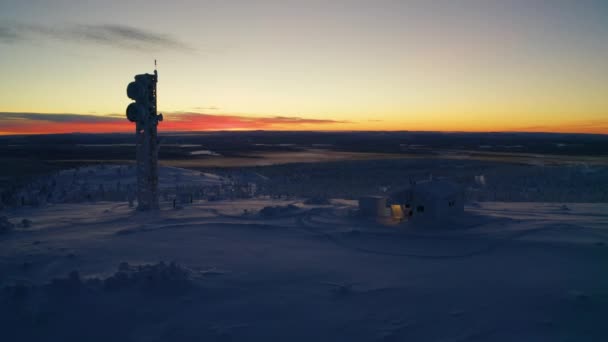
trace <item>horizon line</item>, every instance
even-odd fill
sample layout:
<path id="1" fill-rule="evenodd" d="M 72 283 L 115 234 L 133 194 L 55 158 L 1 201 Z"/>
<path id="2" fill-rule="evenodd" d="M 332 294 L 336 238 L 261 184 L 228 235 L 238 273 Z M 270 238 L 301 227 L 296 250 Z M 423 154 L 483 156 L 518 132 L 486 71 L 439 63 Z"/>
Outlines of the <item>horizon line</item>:
<path id="1" fill-rule="evenodd" d="M 496 131 L 477 131 L 455 130 L 320 130 L 281 130 L 245 129 L 229 129 L 225 130 L 207 130 L 185 131 L 162 131 L 162 134 L 186 134 L 209 133 L 250 133 L 254 132 L 275 133 L 284 133 L 288 132 L 299 133 L 387 133 L 430 133 L 453 134 L 537 134 L 560 135 L 577 135 L 600 136 L 608 136 L 608 133 L 565 132 L 537 131 L 518 131 L 514 130 Z M 46 133 L 4 133 L 0 132 L 0 137 L 35 136 L 77 135 L 129 135 L 136 132 L 81 132 L 76 131 L 72 132 Z"/>

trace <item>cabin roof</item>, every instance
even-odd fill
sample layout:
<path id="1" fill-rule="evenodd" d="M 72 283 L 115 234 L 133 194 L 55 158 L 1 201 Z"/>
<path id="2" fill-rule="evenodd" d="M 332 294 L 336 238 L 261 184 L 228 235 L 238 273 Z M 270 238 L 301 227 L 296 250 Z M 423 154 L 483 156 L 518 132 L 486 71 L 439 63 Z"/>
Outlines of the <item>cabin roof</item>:
<path id="1" fill-rule="evenodd" d="M 412 192 L 414 197 L 417 195 L 427 195 L 438 198 L 445 198 L 457 194 L 462 191 L 461 186 L 453 182 L 439 179 L 440 180 L 427 180 L 415 183 L 412 188 Z"/>
<path id="2" fill-rule="evenodd" d="M 403 203 L 407 203 L 418 197 L 423 197 L 446 198 L 452 196 L 461 192 L 462 190 L 461 186 L 456 183 L 447 180 L 439 179 L 427 180 L 419 181 L 411 185 L 409 185 L 391 193 L 390 198 L 390 202 Z"/>

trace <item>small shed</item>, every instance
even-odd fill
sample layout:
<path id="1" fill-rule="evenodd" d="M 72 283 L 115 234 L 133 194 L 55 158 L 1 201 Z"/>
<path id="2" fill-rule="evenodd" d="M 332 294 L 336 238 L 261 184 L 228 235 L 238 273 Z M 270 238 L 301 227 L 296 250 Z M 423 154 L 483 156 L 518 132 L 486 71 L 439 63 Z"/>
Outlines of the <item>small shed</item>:
<path id="1" fill-rule="evenodd" d="M 362 216 L 371 217 L 382 217 L 387 216 L 387 197 L 383 196 L 367 196 L 359 198 L 359 211 Z"/>

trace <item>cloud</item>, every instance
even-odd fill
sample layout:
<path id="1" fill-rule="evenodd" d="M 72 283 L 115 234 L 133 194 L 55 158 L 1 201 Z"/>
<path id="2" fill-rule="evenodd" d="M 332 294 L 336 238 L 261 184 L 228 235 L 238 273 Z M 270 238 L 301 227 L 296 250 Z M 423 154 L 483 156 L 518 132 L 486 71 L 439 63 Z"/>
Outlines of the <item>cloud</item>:
<path id="1" fill-rule="evenodd" d="M 21 38 L 17 32 L 9 27 L 6 27 L 0 26 L 0 42 L 11 43 L 18 41 Z"/>
<path id="2" fill-rule="evenodd" d="M 210 106 L 206 107 L 204 106 L 201 106 L 197 107 L 192 107 L 193 110 L 203 110 L 201 111 L 210 110 L 220 110 L 220 108 L 216 106 Z"/>
<path id="3" fill-rule="evenodd" d="M 130 132 L 134 130 L 134 126 L 122 115 L 115 114 L 107 115 L 75 114 L 13 113 L 9 112 L 0 112 L 0 134 L 20 134 L 69 133 L 73 132 L 92 133 Z M 181 132 L 202 131 L 225 130 L 296 129 L 306 127 L 317 127 L 325 125 L 346 124 L 351 122 L 326 119 L 313 119 L 297 117 L 279 116 L 270 116 L 258 117 L 239 115 L 221 115 L 190 112 L 186 113 L 164 113 L 165 120 L 160 124 L 163 131 L 177 131 Z"/>
<path id="4" fill-rule="evenodd" d="M 532 126 L 519 127 L 509 131 L 528 132 L 552 132 L 575 133 L 585 133 L 608 134 L 608 119 L 599 119 L 595 120 L 575 120 L 563 122 Z"/>
<path id="5" fill-rule="evenodd" d="M 145 48 L 172 49 L 184 51 L 193 51 L 193 48 L 168 35 L 155 33 L 153 32 L 122 25 L 83 25 L 72 28 L 69 32 L 70 36 L 78 37 L 84 40 L 102 44 L 113 45 L 121 47 L 127 47 L 131 46 L 140 49 Z"/>
<path id="6" fill-rule="evenodd" d="M 174 113 L 166 115 L 169 118 L 165 124 L 165 129 L 178 131 L 199 130 L 222 130 L 245 129 L 251 130 L 266 129 L 293 129 L 304 126 L 315 126 L 341 124 L 347 124 L 351 122 L 326 119 L 313 119 L 297 117 L 275 116 L 258 117 L 239 115 L 221 115 L 187 112 L 185 113 Z"/>
<path id="7" fill-rule="evenodd" d="M 124 25 L 110 24 L 90 25 L 74 25 L 63 27 L 57 27 L 27 24 L 16 24 L 11 26 L 5 25 L 0 25 L 0 42 L 13 42 L 40 39 L 56 39 L 71 42 L 81 42 L 137 50 L 160 50 L 167 49 L 176 50 L 184 52 L 195 52 L 196 50 L 191 46 L 169 35 L 150 31 Z"/>
<path id="8" fill-rule="evenodd" d="M 23 120 L 30 121 L 43 121 L 52 123 L 73 122 L 85 123 L 96 122 L 113 122 L 119 119 L 116 115 L 101 116 L 97 115 L 81 114 L 54 114 L 32 113 L 26 113 L 0 112 L 0 120 L 1 124 L 20 122 Z"/>

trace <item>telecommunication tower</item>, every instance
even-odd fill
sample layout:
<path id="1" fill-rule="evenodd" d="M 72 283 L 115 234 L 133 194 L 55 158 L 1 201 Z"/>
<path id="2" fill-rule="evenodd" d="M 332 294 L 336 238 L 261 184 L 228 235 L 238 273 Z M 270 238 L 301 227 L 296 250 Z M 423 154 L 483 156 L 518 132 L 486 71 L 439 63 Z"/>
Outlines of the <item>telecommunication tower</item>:
<path id="1" fill-rule="evenodd" d="M 157 127 L 159 122 L 163 120 L 162 114 L 157 114 L 157 90 L 158 74 L 155 60 L 155 69 L 153 74 L 141 74 L 135 76 L 135 81 L 130 83 L 127 88 L 127 96 L 135 102 L 128 105 L 126 112 L 127 119 L 136 124 L 136 174 L 138 210 L 159 210 L 158 178 L 158 155 L 159 143 L 157 133 Z"/>

